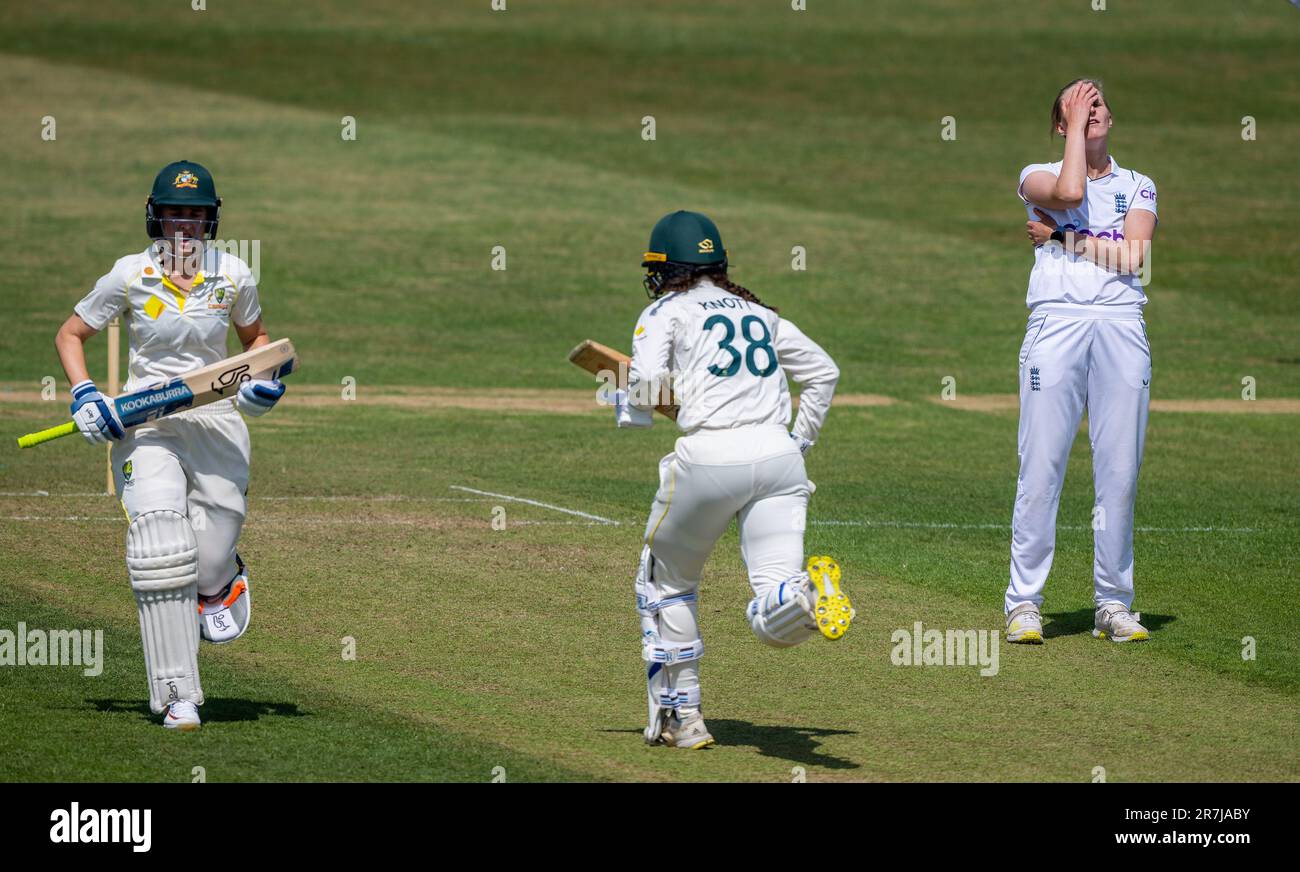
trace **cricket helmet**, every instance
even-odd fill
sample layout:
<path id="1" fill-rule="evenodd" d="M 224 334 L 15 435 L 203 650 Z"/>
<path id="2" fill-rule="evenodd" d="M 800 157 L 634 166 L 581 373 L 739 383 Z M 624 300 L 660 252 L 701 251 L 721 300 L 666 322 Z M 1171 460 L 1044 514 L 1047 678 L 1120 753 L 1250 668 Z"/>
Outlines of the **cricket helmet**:
<path id="1" fill-rule="evenodd" d="M 156 175 L 151 192 L 146 202 L 146 230 L 151 239 L 162 239 L 161 222 L 154 207 L 168 205 L 204 207 L 207 211 L 204 236 L 208 239 L 215 238 L 218 226 L 221 200 L 216 194 L 214 181 L 210 172 L 200 164 L 185 159 L 167 165 Z"/>
<path id="2" fill-rule="evenodd" d="M 727 269 L 727 257 L 719 232 L 713 221 L 701 213 L 679 210 L 661 218 L 652 230 L 648 249 L 644 255 L 642 265 L 647 271 L 644 284 L 649 295 L 655 297 L 666 282 L 673 277 Z"/>

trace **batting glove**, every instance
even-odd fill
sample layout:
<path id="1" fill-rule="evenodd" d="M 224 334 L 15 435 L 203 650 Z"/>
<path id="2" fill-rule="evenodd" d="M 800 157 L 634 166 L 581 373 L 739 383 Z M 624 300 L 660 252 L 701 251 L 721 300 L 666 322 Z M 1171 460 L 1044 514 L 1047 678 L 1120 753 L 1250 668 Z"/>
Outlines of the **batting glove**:
<path id="1" fill-rule="evenodd" d="M 640 408 L 631 404 L 628 390 L 617 390 L 614 395 L 614 405 L 617 428 L 647 428 L 653 425 L 653 416 L 650 410 Z"/>
<path id="2" fill-rule="evenodd" d="M 812 447 L 815 443 L 791 432 L 790 437 L 797 445 L 802 456 L 807 454 L 808 449 Z"/>
<path id="3" fill-rule="evenodd" d="M 278 380 L 252 379 L 242 385 L 236 397 L 236 405 L 240 411 L 251 417 L 256 417 L 264 414 L 276 404 L 285 392 L 285 385 Z"/>
<path id="4" fill-rule="evenodd" d="M 92 380 L 87 379 L 74 386 L 72 390 L 73 400 L 70 409 L 73 419 L 82 435 L 92 444 L 99 445 L 124 438 L 124 430 L 111 402 L 99 392 Z"/>

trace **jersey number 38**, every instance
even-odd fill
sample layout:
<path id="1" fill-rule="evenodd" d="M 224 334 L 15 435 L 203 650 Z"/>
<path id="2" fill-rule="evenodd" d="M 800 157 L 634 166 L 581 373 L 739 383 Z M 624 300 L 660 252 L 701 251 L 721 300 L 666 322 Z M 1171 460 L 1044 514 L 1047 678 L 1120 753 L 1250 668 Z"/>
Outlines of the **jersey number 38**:
<path id="1" fill-rule="evenodd" d="M 748 343 L 743 355 L 731 343 L 736 339 L 737 331 L 736 325 L 729 317 L 722 315 L 713 315 L 705 321 L 703 328 L 706 333 L 711 332 L 715 326 L 722 326 L 725 332 L 717 347 L 730 355 L 730 362 L 724 367 L 712 364 L 707 368 L 710 373 L 719 377 L 731 377 L 739 372 L 742 360 L 750 373 L 758 377 L 770 377 L 777 369 L 779 364 L 776 352 L 771 343 L 771 337 L 766 324 L 762 318 L 750 314 L 741 319 L 739 332 Z M 763 367 L 759 368 L 758 361 L 760 351 L 763 356 Z"/>

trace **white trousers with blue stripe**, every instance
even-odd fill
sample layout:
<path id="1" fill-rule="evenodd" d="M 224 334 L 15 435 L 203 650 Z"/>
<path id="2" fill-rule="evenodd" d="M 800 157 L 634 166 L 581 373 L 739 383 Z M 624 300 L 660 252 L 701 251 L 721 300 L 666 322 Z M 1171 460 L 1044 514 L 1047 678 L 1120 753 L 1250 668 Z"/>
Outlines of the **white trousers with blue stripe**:
<path id="1" fill-rule="evenodd" d="M 1094 604 L 1115 603 L 1131 608 L 1134 595 L 1133 525 L 1138 474 L 1143 455 L 1152 370 L 1150 349 L 1140 310 L 1093 306 L 1041 305 L 1032 313 L 1020 355 L 1019 477 L 1012 524 L 1010 580 L 1003 605 L 1008 612 L 1025 602 L 1040 605 L 1054 556 L 1058 507 L 1068 459 L 1086 408 L 1092 453 L 1095 501 L 1090 520 L 1094 533 Z"/>

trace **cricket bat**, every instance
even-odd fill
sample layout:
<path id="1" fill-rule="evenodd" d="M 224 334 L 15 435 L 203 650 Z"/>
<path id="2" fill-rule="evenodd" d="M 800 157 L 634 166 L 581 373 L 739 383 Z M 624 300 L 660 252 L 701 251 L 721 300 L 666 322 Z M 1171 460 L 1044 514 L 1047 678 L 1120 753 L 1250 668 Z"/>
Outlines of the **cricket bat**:
<path id="1" fill-rule="evenodd" d="M 631 360 L 629 356 L 593 340 L 586 340 L 574 348 L 569 354 L 568 359 L 580 368 L 596 376 L 603 371 L 610 371 L 619 375 L 619 388 L 626 388 L 627 367 Z M 654 409 L 675 422 L 678 412 L 678 405 L 658 405 Z"/>
<path id="2" fill-rule="evenodd" d="M 113 406 L 124 428 L 129 429 L 147 421 L 167 416 L 182 410 L 201 406 L 235 395 L 243 383 L 255 377 L 277 379 L 294 372 L 298 362 L 293 343 L 285 338 L 197 369 L 159 385 L 154 385 L 112 398 L 105 397 Z M 17 441 L 20 448 L 27 448 L 77 432 L 76 422 L 69 421 L 60 425 L 20 437 Z"/>

